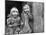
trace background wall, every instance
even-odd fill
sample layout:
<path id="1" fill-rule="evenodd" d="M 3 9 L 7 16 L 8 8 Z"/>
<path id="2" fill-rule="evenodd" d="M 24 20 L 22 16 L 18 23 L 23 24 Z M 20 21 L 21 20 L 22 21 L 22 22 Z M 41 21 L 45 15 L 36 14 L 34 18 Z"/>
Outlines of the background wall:
<path id="1" fill-rule="evenodd" d="M 34 3 L 33 4 L 33 10 L 34 22 L 33 27 L 33 31 L 37 33 L 38 32 L 43 32 L 44 30 L 44 22 L 43 21 L 44 17 L 43 19 L 44 15 L 44 5 L 45 4 L 36 2 Z"/>

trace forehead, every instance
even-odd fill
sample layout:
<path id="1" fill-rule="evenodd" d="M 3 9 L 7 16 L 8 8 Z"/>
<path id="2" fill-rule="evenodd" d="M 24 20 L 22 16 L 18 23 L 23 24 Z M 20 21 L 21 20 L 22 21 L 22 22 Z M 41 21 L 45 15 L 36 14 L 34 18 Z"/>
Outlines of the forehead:
<path id="1" fill-rule="evenodd" d="M 11 12 L 16 11 L 18 11 L 18 9 L 14 7 L 11 9 Z"/>

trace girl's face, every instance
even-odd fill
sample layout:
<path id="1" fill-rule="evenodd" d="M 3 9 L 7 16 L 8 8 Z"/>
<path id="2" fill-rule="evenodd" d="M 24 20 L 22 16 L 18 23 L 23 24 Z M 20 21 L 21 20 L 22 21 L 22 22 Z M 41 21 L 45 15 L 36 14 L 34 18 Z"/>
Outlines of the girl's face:
<path id="1" fill-rule="evenodd" d="M 18 9 L 16 8 L 12 8 L 11 10 L 11 14 L 14 15 L 18 15 L 19 13 L 18 14 Z"/>
<path id="2" fill-rule="evenodd" d="M 15 9 L 12 13 L 12 15 L 18 15 L 18 11 L 15 11 Z"/>
<path id="3" fill-rule="evenodd" d="M 30 11 L 30 9 L 29 5 L 25 5 L 23 8 L 23 11 L 27 13 L 31 12 Z"/>

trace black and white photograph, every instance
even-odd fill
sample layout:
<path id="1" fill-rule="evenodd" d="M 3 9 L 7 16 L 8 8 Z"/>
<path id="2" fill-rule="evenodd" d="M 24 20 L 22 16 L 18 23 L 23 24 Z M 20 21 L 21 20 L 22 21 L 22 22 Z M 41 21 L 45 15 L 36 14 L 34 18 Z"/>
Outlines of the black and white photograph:
<path id="1" fill-rule="evenodd" d="M 8 1 L 5 0 L 5 35 L 11 35 L 22 34 L 26 34 L 39 33 L 44 33 L 44 3 L 42 2 L 34 2 L 22 1 L 10 1 L 6 0 Z"/>

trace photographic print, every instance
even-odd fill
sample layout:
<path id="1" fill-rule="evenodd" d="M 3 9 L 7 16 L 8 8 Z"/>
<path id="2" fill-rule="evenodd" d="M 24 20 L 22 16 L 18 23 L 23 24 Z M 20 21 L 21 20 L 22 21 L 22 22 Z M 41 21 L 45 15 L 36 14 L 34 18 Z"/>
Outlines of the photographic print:
<path id="1" fill-rule="evenodd" d="M 44 31 L 44 3 L 42 2 L 34 2 L 22 1 L 7 1 L 9 0 L 5 1 L 5 35 L 12 35 L 21 34 L 25 34 L 38 33 L 43 33 Z"/>

